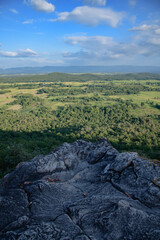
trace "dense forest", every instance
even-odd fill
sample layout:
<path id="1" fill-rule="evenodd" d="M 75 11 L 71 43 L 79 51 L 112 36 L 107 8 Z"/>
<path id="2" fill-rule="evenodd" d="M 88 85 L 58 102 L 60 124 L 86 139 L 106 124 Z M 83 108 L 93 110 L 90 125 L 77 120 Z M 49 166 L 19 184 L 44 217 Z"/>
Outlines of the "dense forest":
<path id="1" fill-rule="evenodd" d="M 78 139 L 86 139 L 91 141 L 95 141 L 100 138 L 105 137 L 120 151 L 137 151 L 141 156 L 149 157 L 160 160 L 160 104 L 160 75 L 143 73 L 144 74 L 122 74 L 118 75 L 84 74 L 68 74 L 52 73 L 54 74 L 29 76 L 1 76 L 0 79 L 0 166 L 0 176 L 2 176 L 15 167 L 17 163 L 29 160 L 35 156 L 41 154 L 46 154 L 64 142 L 72 142 Z"/>

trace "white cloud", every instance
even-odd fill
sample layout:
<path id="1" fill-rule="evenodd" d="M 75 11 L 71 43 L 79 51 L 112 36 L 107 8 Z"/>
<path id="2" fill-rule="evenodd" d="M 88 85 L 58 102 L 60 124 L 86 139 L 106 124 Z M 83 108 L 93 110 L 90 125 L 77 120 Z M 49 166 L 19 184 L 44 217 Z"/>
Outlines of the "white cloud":
<path id="1" fill-rule="evenodd" d="M 6 57 L 30 57 L 37 56 L 38 54 L 38 53 L 28 48 L 29 49 L 24 50 L 20 49 L 20 50 L 14 52 L 12 51 L 0 51 L 0 55 Z"/>
<path id="2" fill-rule="evenodd" d="M 160 25 L 150 25 L 145 24 L 138 26 L 131 29 L 128 31 L 133 31 L 137 32 L 137 36 L 136 34 L 135 39 L 142 42 L 143 44 L 141 45 L 146 45 L 146 43 L 149 48 L 150 48 L 154 46 L 155 49 L 156 45 L 160 45 Z M 156 51 L 158 51 L 159 52 L 157 48 Z"/>
<path id="3" fill-rule="evenodd" d="M 43 0 L 25 0 L 23 1 L 33 7 L 36 11 L 50 13 L 54 11 L 55 10 L 55 6 L 51 3 L 47 2 L 49 1 Z"/>
<path id="4" fill-rule="evenodd" d="M 95 51 L 103 46 L 112 46 L 114 45 L 114 41 L 112 37 L 98 36 L 89 36 L 91 37 L 83 36 L 69 36 L 71 37 L 67 37 L 64 39 L 66 43 L 72 44 L 73 45 L 77 45 L 77 44 L 81 46 L 82 47 L 95 49 L 93 50 Z"/>
<path id="5" fill-rule="evenodd" d="M 113 11 L 112 9 L 108 8 L 100 8 L 85 6 L 80 6 L 82 7 L 77 7 L 71 12 L 63 12 L 58 14 L 58 18 L 56 19 L 52 19 L 49 21 L 75 21 L 78 23 L 86 25 L 96 26 L 100 24 L 105 24 L 115 27 L 121 22 L 125 15 L 124 13 L 120 12 Z"/>
<path id="6" fill-rule="evenodd" d="M 129 0 L 129 4 L 132 6 L 135 6 L 137 2 L 135 1 L 137 0 Z"/>
<path id="7" fill-rule="evenodd" d="M 82 62 L 82 61 L 87 63 L 88 62 L 92 64 L 96 64 L 98 61 L 98 63 L 103 65 L 104 61 L 111 60 L 119 58 L 122 54 L 114 52 L 114 48 L 117 47 L 117 44 L 112 37 L 98 36 L 89 36 L 91 37 L 83 36 L 73 36 L 71 37 L 67 37 L 65 38 L 65 42 L 72 45 L 76 45 L 80 47 L 81 49 L 80 51 L 76 52 L 65 52 L 63 55 L 64 57 L 70 59 L 68 60 L 78 61 L 78 63 Z"/>
<path id="8" fill-rule="evenodd" d="M 159 45 L 160 47 L 160 37 L 156 36 L 152 36 L 148 39 L 149 41 L 148 42 L 154 45 Z"/>
<path id="9" fill-rule="evenodd" d="M 17 56 L 17 52 L 3 51 L 1 51 L 0 54 L 1 56 L 10 57 L 16 57 Z"/>
<path id="10" fill-rule="evenodd" d="M 15 9 L 10 9 L 11 12 L 15 14 L 16 14 L 20 13 Z"/>
<path id="11" fill-rule="evenodd" d="M 159 28 L 155 30 L 156 35 L 157 34 L 160 34 L 160 26 Z"/>
<path id="12" fill-rule="evenodd" d="M 127 42 L 121 42 L 115 41 L 112 37 L 100 36 L 73 36 L 65 37 L 64 41 L 69 44 L 79 48 L 79 51 L 75 52 L 64 52 L 63 55 L 70 63 L 75 64 L 75 63 L 80 64 L 83 62 L 85 64 L 97 64 L 116 63 L 120 64 L 123 62 L 128 64 L 132 62 L 135 64 L 141 60 L 139 59 L 143 59 L 143 61 L 151 61 L 148 59 L 156 59 L 156 57 L 160 57 L 160 35 L 156 34 L 157 33 L 150 34 L 150 32 L 145 31 L 139 32 L 134 36 Z"/>
<path id="13" fill-rule="evenodd" d="M 106 0 L 84 0 L 84 2 L 83 0 L 84 4 L 97 5 L 101 6 L 105 6 L 106 4 Z"/>
<path id="14" fill-rule="evenodd" d="M 129 30 L 132 31 L 144 31 L 157 30 L 155 29 L 160 28 L 160 26 L 156 25 L 150 25 L 144 24 L 137 27 L 133 27 L 132 29 Z"/>
<path id="15" fill-rule="evenodd" d="M 32 24 L 34 21 L 34 19 L 31 19 L 27 20 L 21 23 L 24 24 Z"/>

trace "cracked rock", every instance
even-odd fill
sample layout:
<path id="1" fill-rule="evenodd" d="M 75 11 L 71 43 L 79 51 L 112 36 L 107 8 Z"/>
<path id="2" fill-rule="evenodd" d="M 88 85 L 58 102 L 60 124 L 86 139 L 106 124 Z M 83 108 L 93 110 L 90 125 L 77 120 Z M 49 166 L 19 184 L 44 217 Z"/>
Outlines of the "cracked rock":
<path id="1" fill-rule="evenodd" d="M 36 157 L 29 162 L 20 163 L 13 172 L 7 175 L 1 180 L 0 187 L 0 239 L 3 240 L 105 240 L 160 240 L 160 168 L 149 160 L 142 159 L 135 153 L 120 153 L 115 149 L 111 145 L 105 138 L 95 143 L 79 140 L 71 144 L 65 143 L 48 155 Z"/>

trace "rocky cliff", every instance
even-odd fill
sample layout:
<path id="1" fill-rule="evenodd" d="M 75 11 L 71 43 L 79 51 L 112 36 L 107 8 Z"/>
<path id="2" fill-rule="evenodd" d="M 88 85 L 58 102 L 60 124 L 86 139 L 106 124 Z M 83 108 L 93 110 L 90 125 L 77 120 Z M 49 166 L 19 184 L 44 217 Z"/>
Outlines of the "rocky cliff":
<path id="1" fill-rule="evenodd" d="M 136 153 L 120 153 L 110 145 L 108 141 L 104 139 L 96 143 L 79 140 L 71 144 L 65 143 L 50 154 L 46 156 L 39 156 L 28 162 L 20 163 L 14 171 L 3 178 L 0 185 L 0 240 L 91 240 L 160 240 L 160 167 L 154 162 L 140 158 Z"/>

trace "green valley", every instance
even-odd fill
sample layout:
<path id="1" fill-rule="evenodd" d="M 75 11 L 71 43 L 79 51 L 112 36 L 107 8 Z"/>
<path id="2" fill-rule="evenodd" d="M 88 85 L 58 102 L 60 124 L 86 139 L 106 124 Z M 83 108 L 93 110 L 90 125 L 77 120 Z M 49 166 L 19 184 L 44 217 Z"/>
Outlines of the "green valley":
<path id="1" fill-rule="evenodd" d="M 148 157 L 160 160 L 160 75 L 144 73 L 138 74 L 75 74 L 51 73 L 53 74 L 5 76 L 0 76 L 0 176 L 2 176 L 15 167 L 17 163 L 29 160 L 35 156 L 41 154 L 46 154 L 64 142 L 72 142 L 78 139 L 86 139 L 92 141 L 105 137 L 120 151 L 136 151 L 143 157 Z"/>

